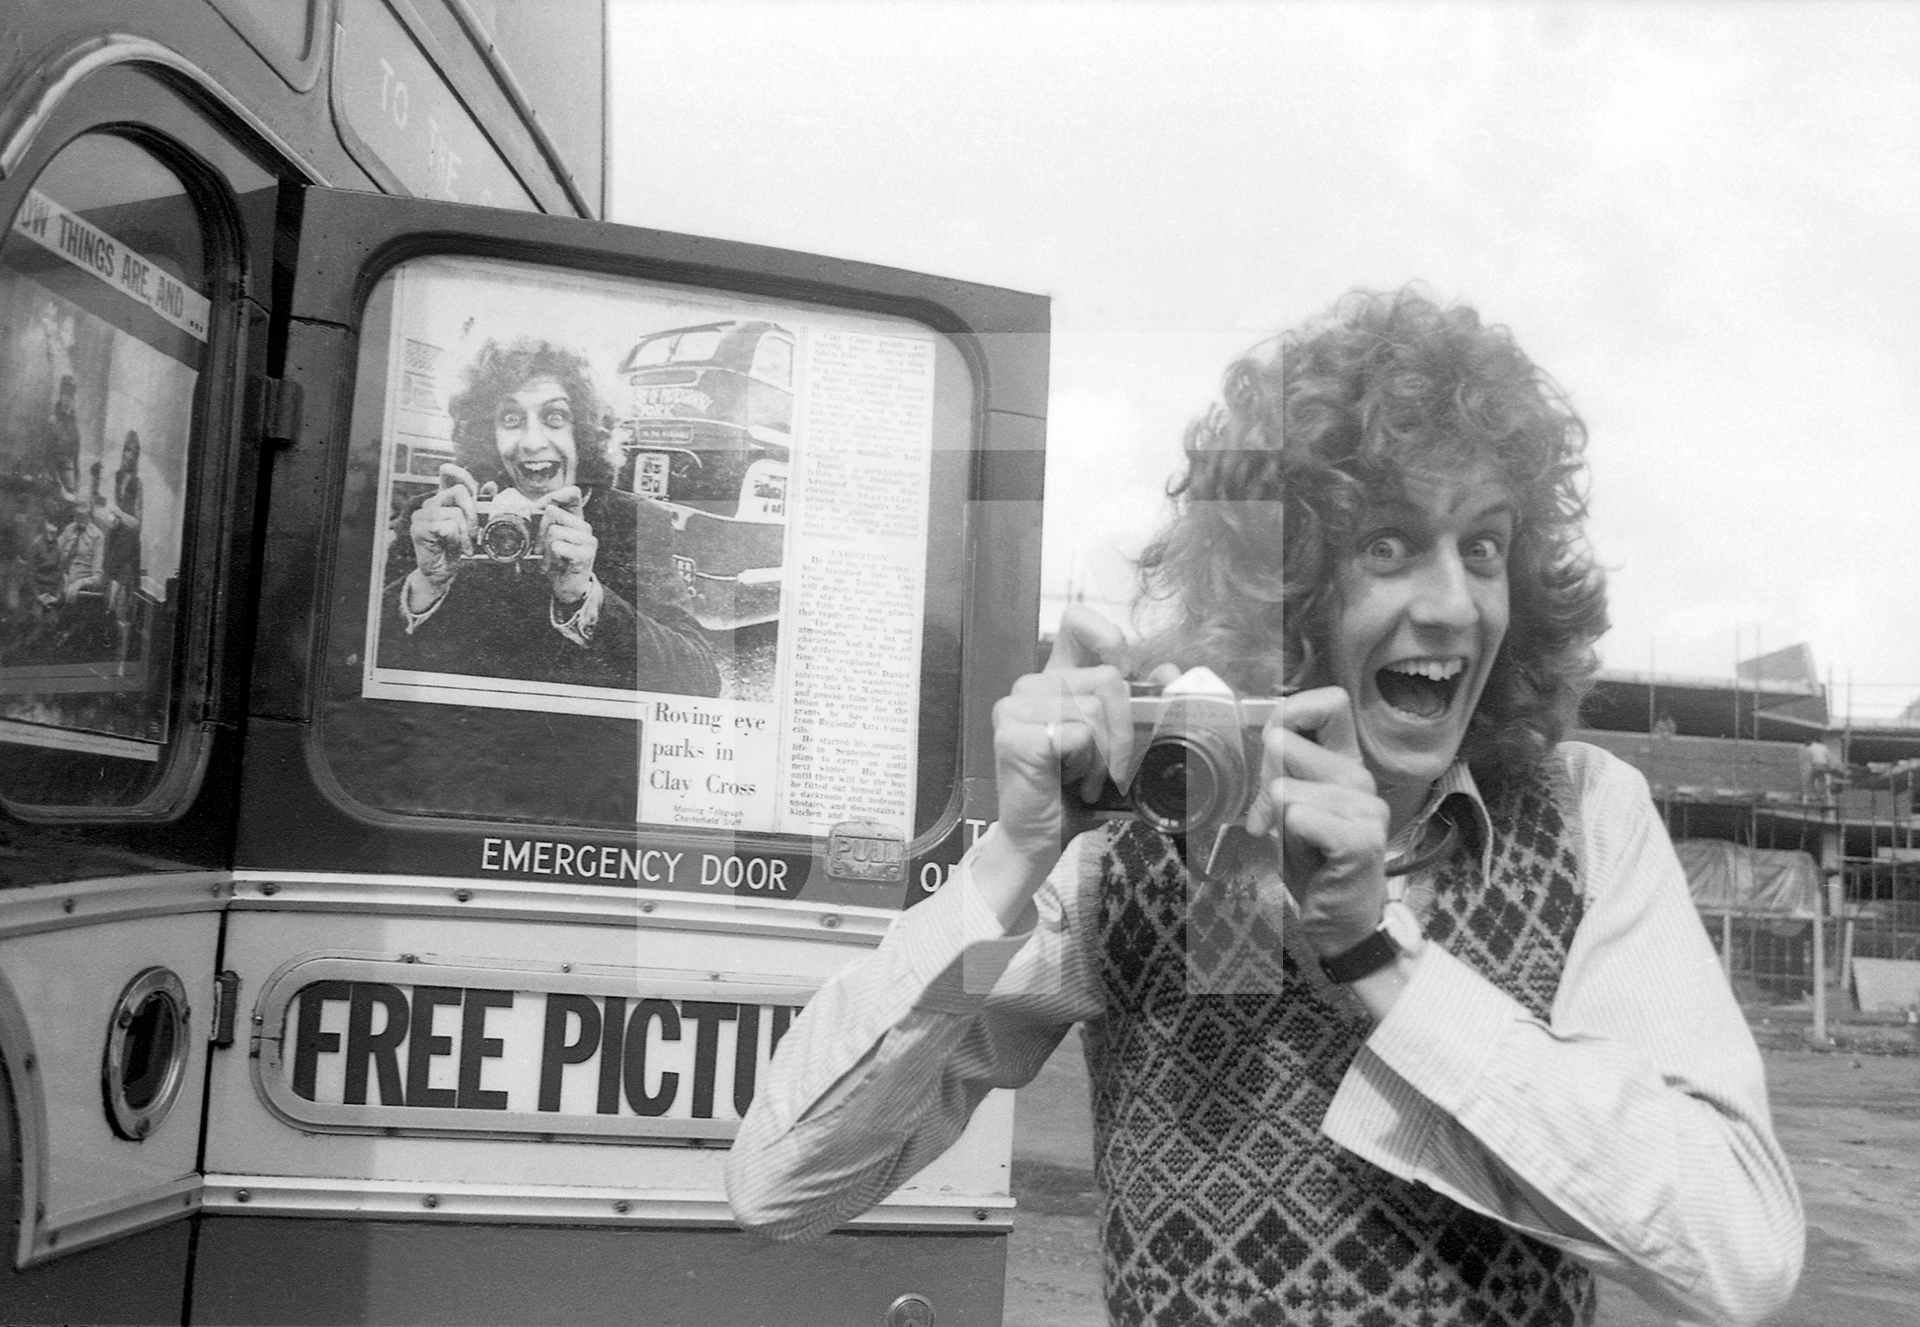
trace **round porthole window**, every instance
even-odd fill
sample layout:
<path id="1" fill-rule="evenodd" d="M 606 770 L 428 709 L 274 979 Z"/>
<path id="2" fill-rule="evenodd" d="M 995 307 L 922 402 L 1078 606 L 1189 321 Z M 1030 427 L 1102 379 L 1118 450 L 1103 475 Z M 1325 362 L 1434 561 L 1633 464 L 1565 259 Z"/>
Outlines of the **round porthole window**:
<path id="1" fill-rule="evenodd" d="M 109 1023 L 103 1069 L 103 1084 L 108 1120 L 117 1135 L 136 1141 L 146 1138 L 162 1123 L 173 1104 L 184 1081 L 189 1044 L 187 1030 L 189 1011 L 185 988 L 177 974 L 164 967 L 151 967 L 138 974 L 121 993 Z"/>

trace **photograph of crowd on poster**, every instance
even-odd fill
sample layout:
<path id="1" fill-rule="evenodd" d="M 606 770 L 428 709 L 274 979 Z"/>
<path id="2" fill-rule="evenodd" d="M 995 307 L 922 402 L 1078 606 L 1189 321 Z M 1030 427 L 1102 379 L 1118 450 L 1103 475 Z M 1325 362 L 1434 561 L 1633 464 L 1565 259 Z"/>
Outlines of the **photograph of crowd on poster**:
<path id="1" fill-rule="evenodd" d="M 935 336 L 913 323 L 478 259 L 436 258 L 408 264 L 393 275 L 380 486 L 385 512 L 368 592 L 362 695 L 372 698 L 638 720 L 638 822 L 818 834 L 855 815 L 911 823 L 934 412 Z"/>
<path id="2" fill-rule="evenodd" d="M 0 422 L 0 737 L 7 741 L 153 758 L 167 737 L 169 667 L 185 512 L 188 449 L 194 394 L 205 346 L 207 300 L 107 230 L 36 193 L 13 223 L 0 266 Z"/>

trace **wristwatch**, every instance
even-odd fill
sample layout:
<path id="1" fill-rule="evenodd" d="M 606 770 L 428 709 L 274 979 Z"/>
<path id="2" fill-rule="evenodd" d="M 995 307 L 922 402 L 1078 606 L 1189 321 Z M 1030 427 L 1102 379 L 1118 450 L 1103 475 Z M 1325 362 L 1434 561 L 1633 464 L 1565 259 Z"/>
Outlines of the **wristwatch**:
<path id="1" fill-rule="evenodd" d="M 1393 900 L 1385 904 L 1379 927 L 1359 944 L 1321 961 L 1323 972 L 1334 984 L 1349 984 L 1377 972 L 1400 957 L 1417 957 L 1424 948 L 1426 941 L 1417 918 L 1404 902 Z"/>

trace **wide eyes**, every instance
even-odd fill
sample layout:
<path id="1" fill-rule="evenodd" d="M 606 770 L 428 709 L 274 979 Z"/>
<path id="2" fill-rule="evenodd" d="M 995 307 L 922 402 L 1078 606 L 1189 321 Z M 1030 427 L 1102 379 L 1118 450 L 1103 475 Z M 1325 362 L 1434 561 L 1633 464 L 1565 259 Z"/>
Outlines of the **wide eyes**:
<path id="1" fill-rule="evenodd" d="M 1462 546 L 1462 559 L 1470 566 L 1489 570 L 1497 568 L 1505 562 L 1505 542 L 1494 535 L 1480 535 L 1467 540 Z"/>
<path id="2" fill-rule="evenodd" d="M 563 429 L 572 426 L 571 406 L 565 402 L 557 402 L 540 408 L 540 421 L 546 428 Z M 496 423 L 499 428 L 516 429 L 524 427 L 527 421 L 527 413 L 517 405 L 502 404 L 496 412 Z"/>
<path id="3" fill-rule="evenodd" d="M 1391 533 L 1381 533 L 1369 537 L 1363 547 L 1363 560 L 1376 567 L 1385 568 L 1396 566 L 1409 558 L 1412 550 L 1408 541 L 1402 535 Z"/>
<path id="4" fill-rule="evenodd" d="M 1388 531 L 1369 534 L 1361 544 L 1360 559 L 1368 570 L 1384 573 L 1402 570 L 1412 563 L 1421 552 L 1407 536 L 1398 532 Z M 1491 574 L 1504 567 L 1507 541 L 1496 532 L 1468 536 L 1459 544 L 1461 562 L 1475 572 Z"/>

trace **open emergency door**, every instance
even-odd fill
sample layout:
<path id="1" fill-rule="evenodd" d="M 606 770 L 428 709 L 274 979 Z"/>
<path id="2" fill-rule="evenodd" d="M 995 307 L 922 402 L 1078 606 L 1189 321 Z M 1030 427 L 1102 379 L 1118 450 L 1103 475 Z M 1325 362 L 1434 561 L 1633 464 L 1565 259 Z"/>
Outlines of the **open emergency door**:
<path id="1" fill-rule="evenodd" d="M 601 1275 L 678 1286 L 727 1320 L 863 1321 L 914 1286 L 866 1261 L 866 1273 L 742 1278 L 721 1185 L 722 1156 L 790 1019 L 816 986 L 939 884 L 991 813 L 989 705 L 1033 659 L 1045 370 L 1045 301 L 887 269 L 603 224 L 312 189 L 304 196 L 282 391 L 302 400 L 298 430 L 274 459 L 227 964 L 238 976 L 252 1045 L 214 1065 L 198 1293 L 236 1322 L 291 1314 L 247 1278 L 283 1217 L 375 1264 L 435 1239 L 455 1265 L 481 1256 L 475 1228 L 514 1226 L 530 1265 L 609 1241 Z M 1010 1099 L 985 1106 L 965 1139 L 858 1227 L 871 1239 L 960 1241 L 932 1264 L 946 1302 L 997 1306 L 1009 1213 Z M 536 1316 L 574 1320 L 620 1294 L 591 1277 L 541 1289 Z"/>

